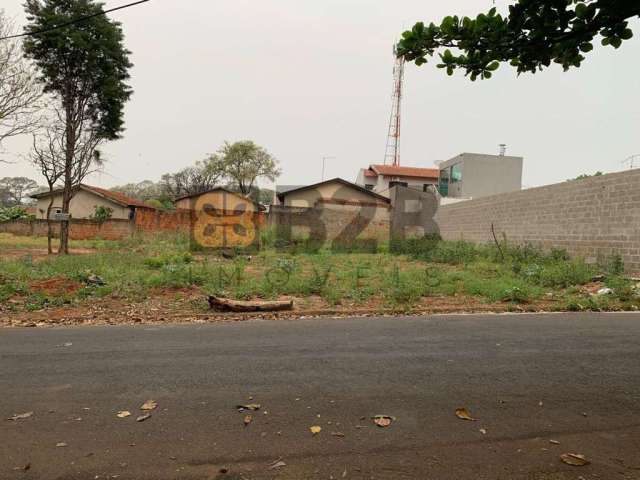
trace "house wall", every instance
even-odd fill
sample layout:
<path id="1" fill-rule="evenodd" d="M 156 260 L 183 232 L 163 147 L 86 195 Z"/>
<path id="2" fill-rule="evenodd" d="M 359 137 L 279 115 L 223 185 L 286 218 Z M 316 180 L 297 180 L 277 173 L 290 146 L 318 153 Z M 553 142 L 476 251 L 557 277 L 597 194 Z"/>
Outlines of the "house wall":
<path id="1" fill-rule="evenodd" d="M 440 164 L 440 171 L 458 164 L 462 167 L 462 182 L 450 183 L 448 197 L 465 197 L 476 198 L 522 190 L 523 157 L 504 156 L 468 153 L 464 153 Z"/>
<path id="2" fill-rule="evenodd" d="M 381 195 L 388 197 L 390 196 L 390 182 L 394 180 L 406 182 L 408 187 L 422 192 L 425 184 L 432 185 L 437 185 L 437 180 L 431 180 L 423 178 L 407 177 L 392 177 L 380 175 L 378 177 L 378 181 L 373 191 Z"/>
<path id="3" fill-rule="evenodd" d="M 319 186 L 313 189 L 304 190 L 287 194 L 284 198 L 284 206 L 290 207 L 307 208 L 313 208 L 321 199 L 330 199 L 337 202 L 358 202 L 368 204 L 374 203 L 376 204 L 385 205 L 384 201 L 378 200 L 372 196 L 355 188 L 350 187 L 338 182 L 331 182 Z"/>
<path id="4" fill-rule="evenodd" d="M 378 175 L 377 178 L 367 177 L 363 174 L 367 169 L 361 169 L 355 183 L 360 186 L 364 187 L 367 185 L 374 185 L 373 192 L 386 197 L 390 197 L 390 191 L 389 182 L 396 178 L 382 175 Z M 407 182 L 409 188 L 422 191 L 425 184 L 433 185 L 437 185 L 437 180 L 431 180 L 423 178 L 411 177 L 398 177 L 399 181 Z"/>
<path id="5" fill-rule="evenodd" d="M 566 249 L 571 255 L 583 257 L 594 263 L 598 258 L 617 254 L 621 255 L 629 272 L 640 273 L 640 169 L 597 177 L 476 199 L 440 207 L 435 217 L 443 238 L 450 240 L 462 239 L 477 242 L 492 242 L 491 226 L 492 222 L 499 238 L 504 234 L 509 242 L 520 244 L 527 242 L 546 248 L 556 247 Z"/>
<path id="6" fill-rule="evenodd" d="M 73 219 L 89 219 L 95 212 L 95 207 L 100 206 L 111 208 L 113 211 L 111 219 L 129 220 L 130 208 L 122 206 L 85 190 L 79 190 L 72 199 L 70 205 L 70 213 Z M 46 212 L 50 201 L 50 197 L 37 199 L 37 209 L 36 218 L 46 220 Z M 54 198 L 53 208 L 52 213 L 57 208 L 62 208 L 62 194 L 56 194 Z"/>
<path id="7" fill-rule="evenodd" d="M 311 208 L 284 206 L 272 206 L 268 219 L 269 226 L 273 228 L 291 228 L 291 238 L 296 239 L 310 238 L 313 230 L 308 226 L 316 224 L 323 225 L 315 233 L 314 239 L 318 240 L 318 232 L 325 233 L 325 242 L 332 242 L 341 239 L 340 244 L 345 245 L 364 240 L 388 241 L 390 232 L 390 208 L 386 206 L 368 206 L 319 204 L 315 207 Z"/>

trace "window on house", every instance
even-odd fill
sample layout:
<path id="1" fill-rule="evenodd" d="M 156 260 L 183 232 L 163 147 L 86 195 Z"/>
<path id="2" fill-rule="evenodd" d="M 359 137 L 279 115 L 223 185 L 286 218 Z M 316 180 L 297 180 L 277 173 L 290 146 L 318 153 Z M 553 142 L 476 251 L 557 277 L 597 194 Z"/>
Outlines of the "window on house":
<path id="1" fill-rule="evenodd" d="M 449 183 L 449 169 L 444 169 L 440 171 L 439 188 L 439 192 L 443 197 L 447 197 L 448 195 Z"/>
<path id="2" fill-rule="evenodd" d="M 453 166 L 452 165 L 451 170 L 450 183 L 457 183 L 462 181 L 462 166 L 461 164 L 457 164 Z"/>
<path id="3" fill-rule="evenodd" d="M 408 187 L 408 183 L 407 182 L 395 181 L 390 181 L 389 184 L 389 188 L 393 188 L 395 186 L 399 186 Z"/>
<path id="4" fill-rule="evenodd" d="M 430 188 L 431 184 L 423 184 L 423 192 L 428 192 L 429 190 L 429 186 Z"/>
<path id="5" fill-rule="evenodd" d="M 372 191 L 374 189 L 374 185 L 370 184 L 365 184 L 365 189 L 368 190 Z"/>

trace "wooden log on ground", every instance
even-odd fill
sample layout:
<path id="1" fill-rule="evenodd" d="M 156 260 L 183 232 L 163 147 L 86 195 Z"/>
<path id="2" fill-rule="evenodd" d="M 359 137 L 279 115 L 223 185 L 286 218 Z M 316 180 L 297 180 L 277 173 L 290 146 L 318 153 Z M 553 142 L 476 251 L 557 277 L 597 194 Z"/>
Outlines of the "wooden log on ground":
<path id="1" fill-rule="evenodd" d="M 293 301 L 238 301 L 229 299 L 221 298 L 214 296 L 209 296 L 209 304 L 212 310 L 235 312 L 260 312 L 283 311 L 288 311 L 293 309 Z"/>

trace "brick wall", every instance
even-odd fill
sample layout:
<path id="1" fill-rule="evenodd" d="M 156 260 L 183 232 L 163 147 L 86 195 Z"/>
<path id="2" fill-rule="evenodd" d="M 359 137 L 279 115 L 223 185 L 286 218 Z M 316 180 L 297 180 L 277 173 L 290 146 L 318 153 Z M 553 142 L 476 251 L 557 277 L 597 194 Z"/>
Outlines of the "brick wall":
<path id="1" fill-rule="evenodd" d="M 595 261 L 600 256 L 621 255 L 629 273 L 640 273 L 640 169 L 607 175 L 477 199 L 440 207 L 435 219 L 439 225 L 442 237 L 451 240 L 461 239 L 478 242 L 492 242 L 491 226 L 493 222 L 499 239 L 504 234 L 509 242 L 518 243 L 528 242 L 546 248 L 557 247 L 566 249 L 571 255 L 584 257 L 588 261 Z"/>
<path id="2" fill-rule="evenodd" d="M 181 231 L 187 234 L 191 232 L 192 226 L 197 219 L 197 215 L 195 211 L 186 209 L 180 209 L 170 212 L 151 209 L 136 209 L 135 226 L 138 231 L 146 232 L 169 231 Z M 255 212 L 254 217 L 255 224 L 259 227 L 266 223 L 266 216 L 264 212 Z"/>
<path id="3" fill-rule="evenodd" d="M 101 223 L 90 220 L 78 220 L 71 220 L 69 231 L 71 240 L 81 240 L 94 239 L 98 238 L 108 240 L 119 240 L 130 236 L 133 232 L 133 224 L 128 220 L 111 219 Z M 0 232 L 9 233 L 20 236 L 47 236 L 47 224 L 46 220 L 17 220 L 13 221 L 0 223 Z M 54 222 L 53 233 L 56 238 L 59 234 L 59 225 Z"/>
<path id="4" fill-rule="evenodd" d="M 195 218 L 193 210 L 176 210 L 172 212 L 166 212 L 153 209 L 140 208 L 136 210 L 135 221 L 135 226 L 138 231 L 146 232 L 169 231 L 182 231 L 186 233 L 190 233 L 191 225 Z"/>

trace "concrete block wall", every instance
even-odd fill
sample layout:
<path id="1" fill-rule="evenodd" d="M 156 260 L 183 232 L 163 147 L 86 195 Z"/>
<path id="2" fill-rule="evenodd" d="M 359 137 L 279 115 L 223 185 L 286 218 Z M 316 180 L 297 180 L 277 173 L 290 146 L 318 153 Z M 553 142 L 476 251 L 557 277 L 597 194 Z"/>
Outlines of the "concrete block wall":
<path id="1" fill-rule="evenodd" d="M 558 247 L 566 249 L 571 255 L 582 257 L 594 263 L 599 256 L 621 255 L 629 273 L 640 274 L 640 169 L 627 171 L 510 193 L 476 199 L 440 207 L 435 217 L 444 239 L 451 240 L 461 239 L 477 242 L 493 242 L 491 231 L 492 222 L 500 240 L 504 234 L 509 242 L 520 243 L 528 242 L 544 248 Z"/>

